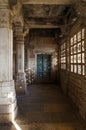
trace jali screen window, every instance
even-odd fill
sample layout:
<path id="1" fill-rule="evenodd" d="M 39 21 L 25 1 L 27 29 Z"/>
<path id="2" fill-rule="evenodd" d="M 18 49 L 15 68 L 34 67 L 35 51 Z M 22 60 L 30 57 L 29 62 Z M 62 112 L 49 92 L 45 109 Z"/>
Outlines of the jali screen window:
<path id="1" fill-rule="evenodd" d="M 60 50 L 61 48 L 60 52 L 61 50 L 61 69 L 66 69 L 66 43 L 64 42 L 61 46 Z"/>
<path id="2" fill-rule="evenodd" d="M 71 72 L 73 72 L 79 74 L 85 75 L 85 45 L 84 47 L 85 43 L 84 41 L 85 37 L 85 29 L 83 29 L 80 31 L 72 37 L 71 36 L 70 45 L 70 66 Z"/>

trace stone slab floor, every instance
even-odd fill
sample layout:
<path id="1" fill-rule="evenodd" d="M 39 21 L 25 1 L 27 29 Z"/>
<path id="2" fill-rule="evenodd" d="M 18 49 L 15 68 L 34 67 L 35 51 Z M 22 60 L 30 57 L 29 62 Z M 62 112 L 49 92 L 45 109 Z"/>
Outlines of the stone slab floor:
<path id="1" fill-rule="evenodd" d="M 19 111 L 17 119 L 15 120 L 16 124 L 17 122 L 18 128 L 15 128 L 13 124 L 11 123 L 6 123 L 0 124 L 0 130 L 86 130 L 86 125 L 85 123 L 77 113 L 76 115 L 76 110 L 71 103 L 70 103 L 68 98 L 64 96 L 64 95 L 61 90 L 60 90 L 58 86 L 51 84 L 40 84 L 38 85 L 30 85 L 28 88 L 28 94 L 24 96 L 21 96 L 21 95 L 17 97 L 18 101 L 18 107 Z"/>

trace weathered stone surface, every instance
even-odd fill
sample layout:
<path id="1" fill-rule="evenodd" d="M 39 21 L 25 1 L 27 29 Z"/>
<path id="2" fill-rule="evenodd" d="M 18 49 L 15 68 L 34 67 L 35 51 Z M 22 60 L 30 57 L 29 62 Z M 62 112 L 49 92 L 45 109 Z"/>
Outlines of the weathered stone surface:
<path id="1" fill-rule="evenodd" d="M 12 41 L 13 43 L 12 38 L 12 34 L 13 34 L 11 29 L 5 28 L 0 28 L 0 81 L 7 81 L 12 80 L 12 72 L 13 74 L 12 65 L 12 52 L 13 54 L 12 45 Z"/>

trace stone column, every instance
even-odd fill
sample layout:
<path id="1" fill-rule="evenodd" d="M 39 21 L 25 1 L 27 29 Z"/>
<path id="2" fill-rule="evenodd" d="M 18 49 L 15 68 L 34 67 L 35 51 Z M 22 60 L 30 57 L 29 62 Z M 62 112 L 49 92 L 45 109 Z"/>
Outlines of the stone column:
<path id="1" fill-rule="evenodd" d="M 10 13 L 9 6 L 7 1 L 2 1 L 4 2 L 0 2 L 0 122 L 13 120 L 11 119 L 15 118 L 17 110 L 16 98 L 15 89 L 13 78 L 13 32 L 9 22 L 10 20 Z M 4 3 L 5 2 L 7 3 Z"/>
<path id="2" fill-rule="evenodd" d="M 29 40 L 28 36 L 26 37 L 25 38 L 25 69 L 27 70 L 29 67 Z"/>
<path id="3" fill-rule="evenodd" d="M 16 90 L 18 94 L 25 94 L 26 92 L 26 78 L 24 68 L 24 40 L 23 27 L 19 24 L 21 23 L 17 23 L 15 27 L 16 42 L 16 48 L 17 58 L 16 56 L 17 60 L 16 58 L 17 62 L 17 71 L 16 86 Z"/>

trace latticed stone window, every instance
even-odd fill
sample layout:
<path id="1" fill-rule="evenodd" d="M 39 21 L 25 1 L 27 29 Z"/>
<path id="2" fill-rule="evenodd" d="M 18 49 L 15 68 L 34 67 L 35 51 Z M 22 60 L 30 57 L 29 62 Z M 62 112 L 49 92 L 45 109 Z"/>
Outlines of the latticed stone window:
<path id="1" fill-rule="evenodd" d="M 61 48 L 60 52 L 61 50 L 61 58 L 60 56 L 61 60 L 61 69 L 66 69 L 66 43 L 64 42 L 61 46 L 60 50 Z"/>
<path id="2" fill-rule="evenodd" d="M 84 44 L 85 35 L 84 37 L 85 33 L 85 29 L 83 29 L 80 31 L 72 37 L 71 36 L 70 43 L 70 71 L 75 73 L 85 75 L 85 47 L 84 46 L 85 42 Z"/>

